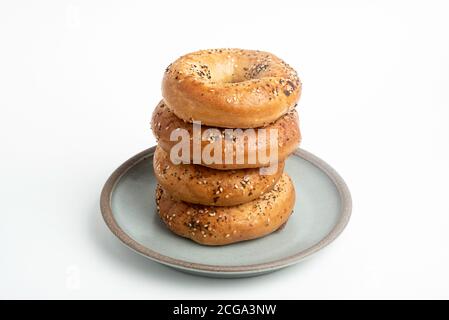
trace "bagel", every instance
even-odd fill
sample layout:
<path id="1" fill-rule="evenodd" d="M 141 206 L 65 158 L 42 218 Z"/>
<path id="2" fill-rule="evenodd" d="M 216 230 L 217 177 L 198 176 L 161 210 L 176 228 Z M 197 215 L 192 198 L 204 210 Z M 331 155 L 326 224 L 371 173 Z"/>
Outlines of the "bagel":
<path id="1" fill-rule="evenodd" d="M 270 53 L 261 51 L 236 49 L 214 49 L 194 52 L 183 56 L 168 66 L 164 74 L 162 85 L 162 95 L 170 109 L 180 118 L 188 122 L 201 121 L 204 125 L 229 128 L 252 128 L 264 126 L 278 119 L 296 105 L 301 93 L 301 82 L 294 69 L 277 57 Z"/>
<path id="2" fill-rule="evenodd" d="M 176 141 L 170 141 L 170 134 L 177 129 L 185 129 L 192 138 L 193 134 L 193 125 L 178 118 L 166 105 L 162 100 L 157 106 L 153 113 L 151 126 L 161 148 L 170 153 L 172 147 L 179 143 Z M 298 146 L 301 140 L 301 135 L 299 127 L 299 120 L 296 110 L 292 110 L 273 123 L 265 127 L 268 137 L 270 130 L 277 130 L 278 135 L 277 152 L 278 163 L 284 161 Z M 227 170 L 231 170 L 247 168 L 257 168 L 269 166 L 270 163 L 258 158 L 251 162 L 250 154 L 255 154 L 262 150 L 269 154 L 270 144 L 262 145 L 258 145 L 248 144 L 246 140 L 243 147 L 243 162 L 239 164 L 235 151 L 237 148 L 238 140 L 233 141 L 231 147 L 234 152 L 233 158 L 229 164 L 224 161 L 221 163 L 206 163 L 201 158 L 201 165 L 216 169 Z M 225 135 L 225 129 L 221 128 L 217 128 L 221 133 L 217 139 L 222 141 L 222 159 L 225 159 L 226 150 Z M 207 140 L 201 142 L 201 151 L 212 142 Z M 201 135 L 207 130 L 212 128 L 205 126 L 201 126 Z M 191 159 L 193 159 L 193 144 L 190 144 L 190 151 Z"/>
<path id="3" fill-rule="evenodd" d="M 159 216 L 170 230 L 180 236 L 188 238 L 198 243 L 206 245 L 224 245 L 257 238 L 265 236 L 279 229 L 288 219 L 292 212 L 295 200 L 295 192 L 293 184 L 289 176 L 284 173 L 272 190 L 256 200 L 235 206 L 220 207 L 197 205 L 175 200 L 170 194 L 159 185 L 156 190 L 156 203 Z"/>
<path id="4" fill-rule="evenodd" d="M 153 162 L 154 172 L 159 183 L 173 198 L 195 204 L 199 204 L 217 206 L 233 206 L 251 201 L 270 191 L 277 182 L 282 174 L 284 166 L 283 162 L 279 164 L 276 172 L 271 175 L 261 175 L 258 168 L 226 171 L 213 169 L 202 166 L 190 164 L 182 164 L 174 165 L 170 160 L 169 154 L 165 152 L 162 148 L 157 147 L 154 155 Z"/>

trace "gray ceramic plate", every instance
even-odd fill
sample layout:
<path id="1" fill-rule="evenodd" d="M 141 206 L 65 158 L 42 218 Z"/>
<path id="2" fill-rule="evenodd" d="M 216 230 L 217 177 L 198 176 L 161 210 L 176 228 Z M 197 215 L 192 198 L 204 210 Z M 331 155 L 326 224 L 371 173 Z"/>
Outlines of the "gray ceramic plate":
<path id="1" fill-rule="evenodd" d="M 172 234 L 159 219 L 155 211 L 155 192 L 156 182 L 152 166 L 153 155 L 155 146 L 138 154 L 121 165 L 110 177 L 103 188 L 101 196 L 101 210 L 106 223 L 114 234 L 128 247 L 152 260 L 186 272 L 215 277 L 244 277 L 264 274 L 296 263 L 321 249 L 333 241 L 343 230 L 348 222 L 351 212 L 351 198 L 348 188 L 340 176 L 327 164 L 309 152 L 299 149 L 287 160 L 286 172 L 292 177 L 297 193 L 296 204 L 292 215 L 284 229 L 263 238 L 220 247 L 210 247 L 199 245 L 191 241 Z"/>

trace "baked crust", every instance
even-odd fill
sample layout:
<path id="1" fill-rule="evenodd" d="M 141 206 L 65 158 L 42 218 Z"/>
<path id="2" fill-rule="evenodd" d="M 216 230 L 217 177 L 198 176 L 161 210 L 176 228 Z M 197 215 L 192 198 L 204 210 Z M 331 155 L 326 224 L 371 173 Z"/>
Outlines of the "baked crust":
<path id="1" fill-rule="evenodd" d="M 239 162 L 235 154 L 239 141 L 227 140 L 224 128 L 216 128 L 220 133 L 214 142 L 222 141 L 222 152 L 221 159 L 225 159 L 226 149 L 226 140 L 231 143 L 227 150 L 231 149 L 234 151 L 234 155 L 230 162 L 214 163 L 206 163 L 201 158 L 201 165 L 216 169 L 225 170 L 231 170 L 247 168 L 257 168 L 269 166 L 268 160 L 261 159 L 257 157 L 254 162 L 249 155 L 259 153 L 262 149 L 265 154 L 269 155 L 270 143 L 265 144 L 249 144 L 245 139 L 243 147 L 243 161 Z M 172 147 L 179 143 L 176 141 L 170 141 L 170 134 L 178 129 L 185 129 L 191 138 L 193 135 L 193 125 L 177 117 L 166 105 L 165 101 L 160 101 L 153 112 L 151 125 L 153 132 L 157 139 L 159 146 L 169 153 Z M 282 162 L 297 148 L 301 140 L 298 115 L 296 110 L 292 110 L 274 122 L 264 127 L 268 138 L 271 130 L 276 130 L 278 139 L 276 148 L 278 152 L 277 161 Z M 201 152 L 212 142 L 207 140 L 201 142 Z M 201 126 L 201 135 L 205 131 L 212 128 L 207 126 Z M 193 159 L 193 143 L 191 143 L 190 148 L 191 159 Z M 254 130 L 258 138 L 258 130 L 254 129 Z"/>
<path id="2" fill-rule="evenodd" d="M 158 146 L 156 149 L 153 160 L 154 172 L 159 183 L 173 198 L 195 204 L 199 204 L 217 206 L 232 206 L 248 202 L 258 198 L 272 189 L 281 176 L 284 168 L 284 162 L 278 163 L 278 170 L 271 175 L 261 175 L 258 168 L 235 170 L 218 170 L 198 165 L 190 164 L 182 164 L 174 165 L 170 160 L 169 154 Z"/>
<path id="3" fill-rule="evenodd" d="M 267 125 L 279 118 L 295 106 L 300 97 L 302 85 L 296 71 L 282 60 L 271 53 L 261 51 L 237 49 L 214 49 L 198 51 L 184 55 L 175 61 L 167 68 L 163 78 L 162 87 L 162 95 L 170 109 L 180 118 L 189 122 L 196 120 L 210 126 L 230 128 L 253 128 Z"/>
<path id="4" fill-rule="evenodd" d="M 159 185 L 156 190 L 156 201 L 158 214 L 169 229 L 177 235 L 188 238 L 203 245 L 224 245 L 257 238 L 267 235 L 277 230 L 286 223 L 292 212 L 295 200 L 295 192 L 293 184 L 289 176 L 284 173 L 272 190 L 256 200 L 235 206 L 221 207 L 196 205 L 174 199 L 170 194 Z"/>

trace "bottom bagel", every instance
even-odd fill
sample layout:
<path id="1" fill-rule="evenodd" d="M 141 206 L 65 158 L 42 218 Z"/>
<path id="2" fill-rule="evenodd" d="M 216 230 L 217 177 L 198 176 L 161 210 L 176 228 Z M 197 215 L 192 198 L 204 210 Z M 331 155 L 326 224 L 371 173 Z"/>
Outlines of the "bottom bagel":
<path id="1" fill-rule="evenodd" d="M 252 201 L 235 206 L 221 207 L 198 205 L 176 200 L 159 185 L 156 191 L 156 202 L 159 216 L 171 231 L 180 236 L 185 237 L 204 245 L 224 245 L 257 238 L 267 235 L 279 229 L 288 219 L 292 212 L 295 201 L 295 189 L 289 176 L 284 173 L 271 191 Z"/>

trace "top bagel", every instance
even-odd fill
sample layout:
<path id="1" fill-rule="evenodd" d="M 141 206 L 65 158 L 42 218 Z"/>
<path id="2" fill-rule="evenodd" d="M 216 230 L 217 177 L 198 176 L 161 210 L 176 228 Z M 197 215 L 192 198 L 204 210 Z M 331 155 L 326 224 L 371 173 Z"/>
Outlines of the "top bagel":
<path id="1" fill-rule="evenodd" d="M 214 49 L 194 52 L 180 57 L 167 68 L 162 83 L 162 95 L 168 107 L 180 118 L 188 122 L 199 121 L 206 125 L 211 126 L 230 128 L 253 128 L 266 125 L 276 120 L 296 105 L 301 93 L 301 83 L 294 69 L 277 57 L 270 53 L 260 51 L 236 49 Z"/>

